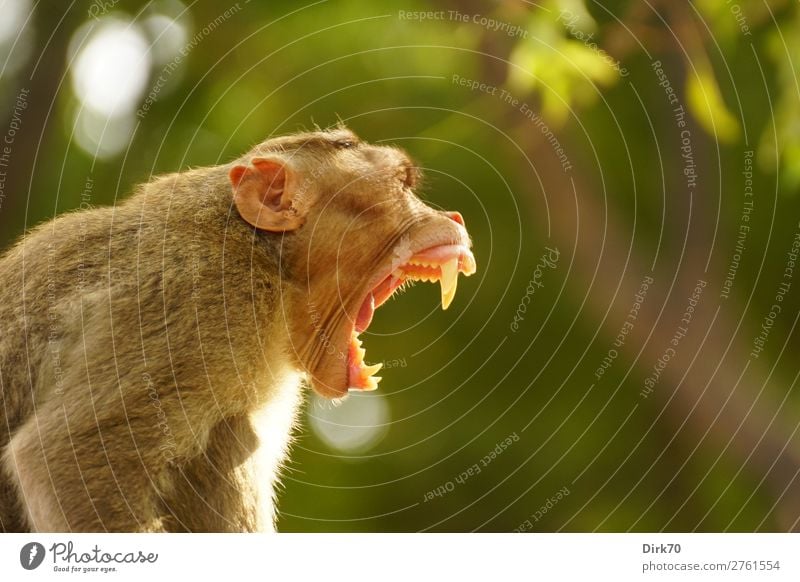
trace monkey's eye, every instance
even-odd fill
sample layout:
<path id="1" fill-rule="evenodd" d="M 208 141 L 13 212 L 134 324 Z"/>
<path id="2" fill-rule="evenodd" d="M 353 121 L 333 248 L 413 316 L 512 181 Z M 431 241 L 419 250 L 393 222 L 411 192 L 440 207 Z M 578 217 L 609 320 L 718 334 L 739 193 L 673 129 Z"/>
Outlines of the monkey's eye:
<path id="1" fill-rule="evenodd" d="M 354 141 L 347 139 L 343 139 L 341 140 L 337 140 L 335 143 L 335 147 L 336 147 L 340 149 L 347 149 L 352 148 L 356 146 L 356 144 Z"/>

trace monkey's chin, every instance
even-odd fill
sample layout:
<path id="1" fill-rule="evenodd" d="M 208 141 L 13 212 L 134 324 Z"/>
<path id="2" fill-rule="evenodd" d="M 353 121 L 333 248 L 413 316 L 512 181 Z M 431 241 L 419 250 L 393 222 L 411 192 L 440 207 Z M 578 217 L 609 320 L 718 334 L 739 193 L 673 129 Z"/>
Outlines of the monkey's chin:
<path id="1" fill-rule="evenodd" d="M 365 352 L 359 334 L 368 328 L 373 318 L 375 310 L 388 300 L 399 289 L 416 281 L 439 282 L 441 286 L 443 309 L 447 309 L 455 296 L 458 274 L 471 275 L 476 271 L 476 266 L 474 256 L 466 245 L 456 244 L 434 246 L 415 253 L 405 262 L 393 268 L 365 297 L 358 312 L 350 337 L 347 352 L 347 382 L 349 391 L 370 391 L 376 389 L 382 377 L 374 375 L 382 368 L 382 364 L 367 365 L 364 361 Z"/>
<path id="2" fill-rule="evenodd" d="M 330 386 L 329 384 L 318 379 L 312 375 L 311 378 L 311 386 L 315 392 L 324 398 L 332 400 L 340 400 L 345 398 L 348 394 L 348 390 L 346 387 L 338 390 Z"/>

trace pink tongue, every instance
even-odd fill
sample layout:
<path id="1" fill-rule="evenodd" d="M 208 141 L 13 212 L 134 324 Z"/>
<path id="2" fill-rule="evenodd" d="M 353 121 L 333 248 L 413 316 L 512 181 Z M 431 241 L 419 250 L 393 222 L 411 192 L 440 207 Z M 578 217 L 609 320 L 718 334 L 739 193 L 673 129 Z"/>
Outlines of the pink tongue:
<path id="1" fill-rule="evenodd" d="M 372 293 L 370 293 L 362 305 L 358 314 L 355 324 L 355 329 L 358 334 L 368 328 L 374 315 L 375 303 L 374 297 Z"/>

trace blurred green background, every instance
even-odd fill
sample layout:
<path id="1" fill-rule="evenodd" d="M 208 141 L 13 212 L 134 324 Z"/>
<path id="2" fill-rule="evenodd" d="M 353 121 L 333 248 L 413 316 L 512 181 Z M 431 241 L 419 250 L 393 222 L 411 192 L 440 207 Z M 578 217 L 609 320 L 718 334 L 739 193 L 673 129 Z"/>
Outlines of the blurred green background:
<path id="1" fill-rule="evenodd" d="M 334 407 L 310 394 L 279 497 L 282 531 L 783 531 L 800 529 L 800 402 L 797 325 L 800 290 L 792 242 L 800 240 L 800 11 L 790 0 L 608 1 L 583 0 L 383 2 L 133 1 L 49 4 L 27 0 L 3 0 L 0 27 L 0 149 L 0 248 L 5 248 L 31 226 L 83 205 L 112 205 L 152 175 L 227 161 L 268 136 L 344 121 L 365 140 L 400 144 L 427 170 L 423 197 L 433 206 L 462 211 L 473 239 L 479 272 L 464 280 L 449 311 L 439 310 L 438 287 L 419 285 L 380 310 L 366 340 L 369 361 L 387 363 L 380 389 Z"/>

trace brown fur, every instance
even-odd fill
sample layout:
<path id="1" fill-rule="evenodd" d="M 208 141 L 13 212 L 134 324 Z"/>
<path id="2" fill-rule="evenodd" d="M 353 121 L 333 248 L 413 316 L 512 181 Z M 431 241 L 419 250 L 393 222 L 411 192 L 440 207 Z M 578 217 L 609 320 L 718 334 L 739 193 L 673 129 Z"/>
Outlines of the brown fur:
<path id="1" fill-rule="evenodd" d="M 420 203 L 406 188 L 414 184 L 411 163 L 398 149 L 368 146 L 342 147 L 342 140 L 358 140 L 348 130 L 340 129 L 268 140 L 231 164 L 156 178 L 119 206 L 67 214 L 36 228 L 0 259 L 0 531 L 259 531 L 273 528 L 272 489 L 301 397 L 299 374 L 308 373 L 316 390 L 332 397 L 347 393 L 342 360 L 325 348 L 325 339 L 344 350 L 342 322 L 352 317 L 369 274 L 386 261 L 402 236 L 421 237 L 433 227 L 452 228 L 452 220 Z M 291 171 L 293 206 L 303 217 L 303 226 L 285 234 L 259 231 L 244 221 L 233 204 L 230 170 L 264 154 L 283 161 Z"/>

